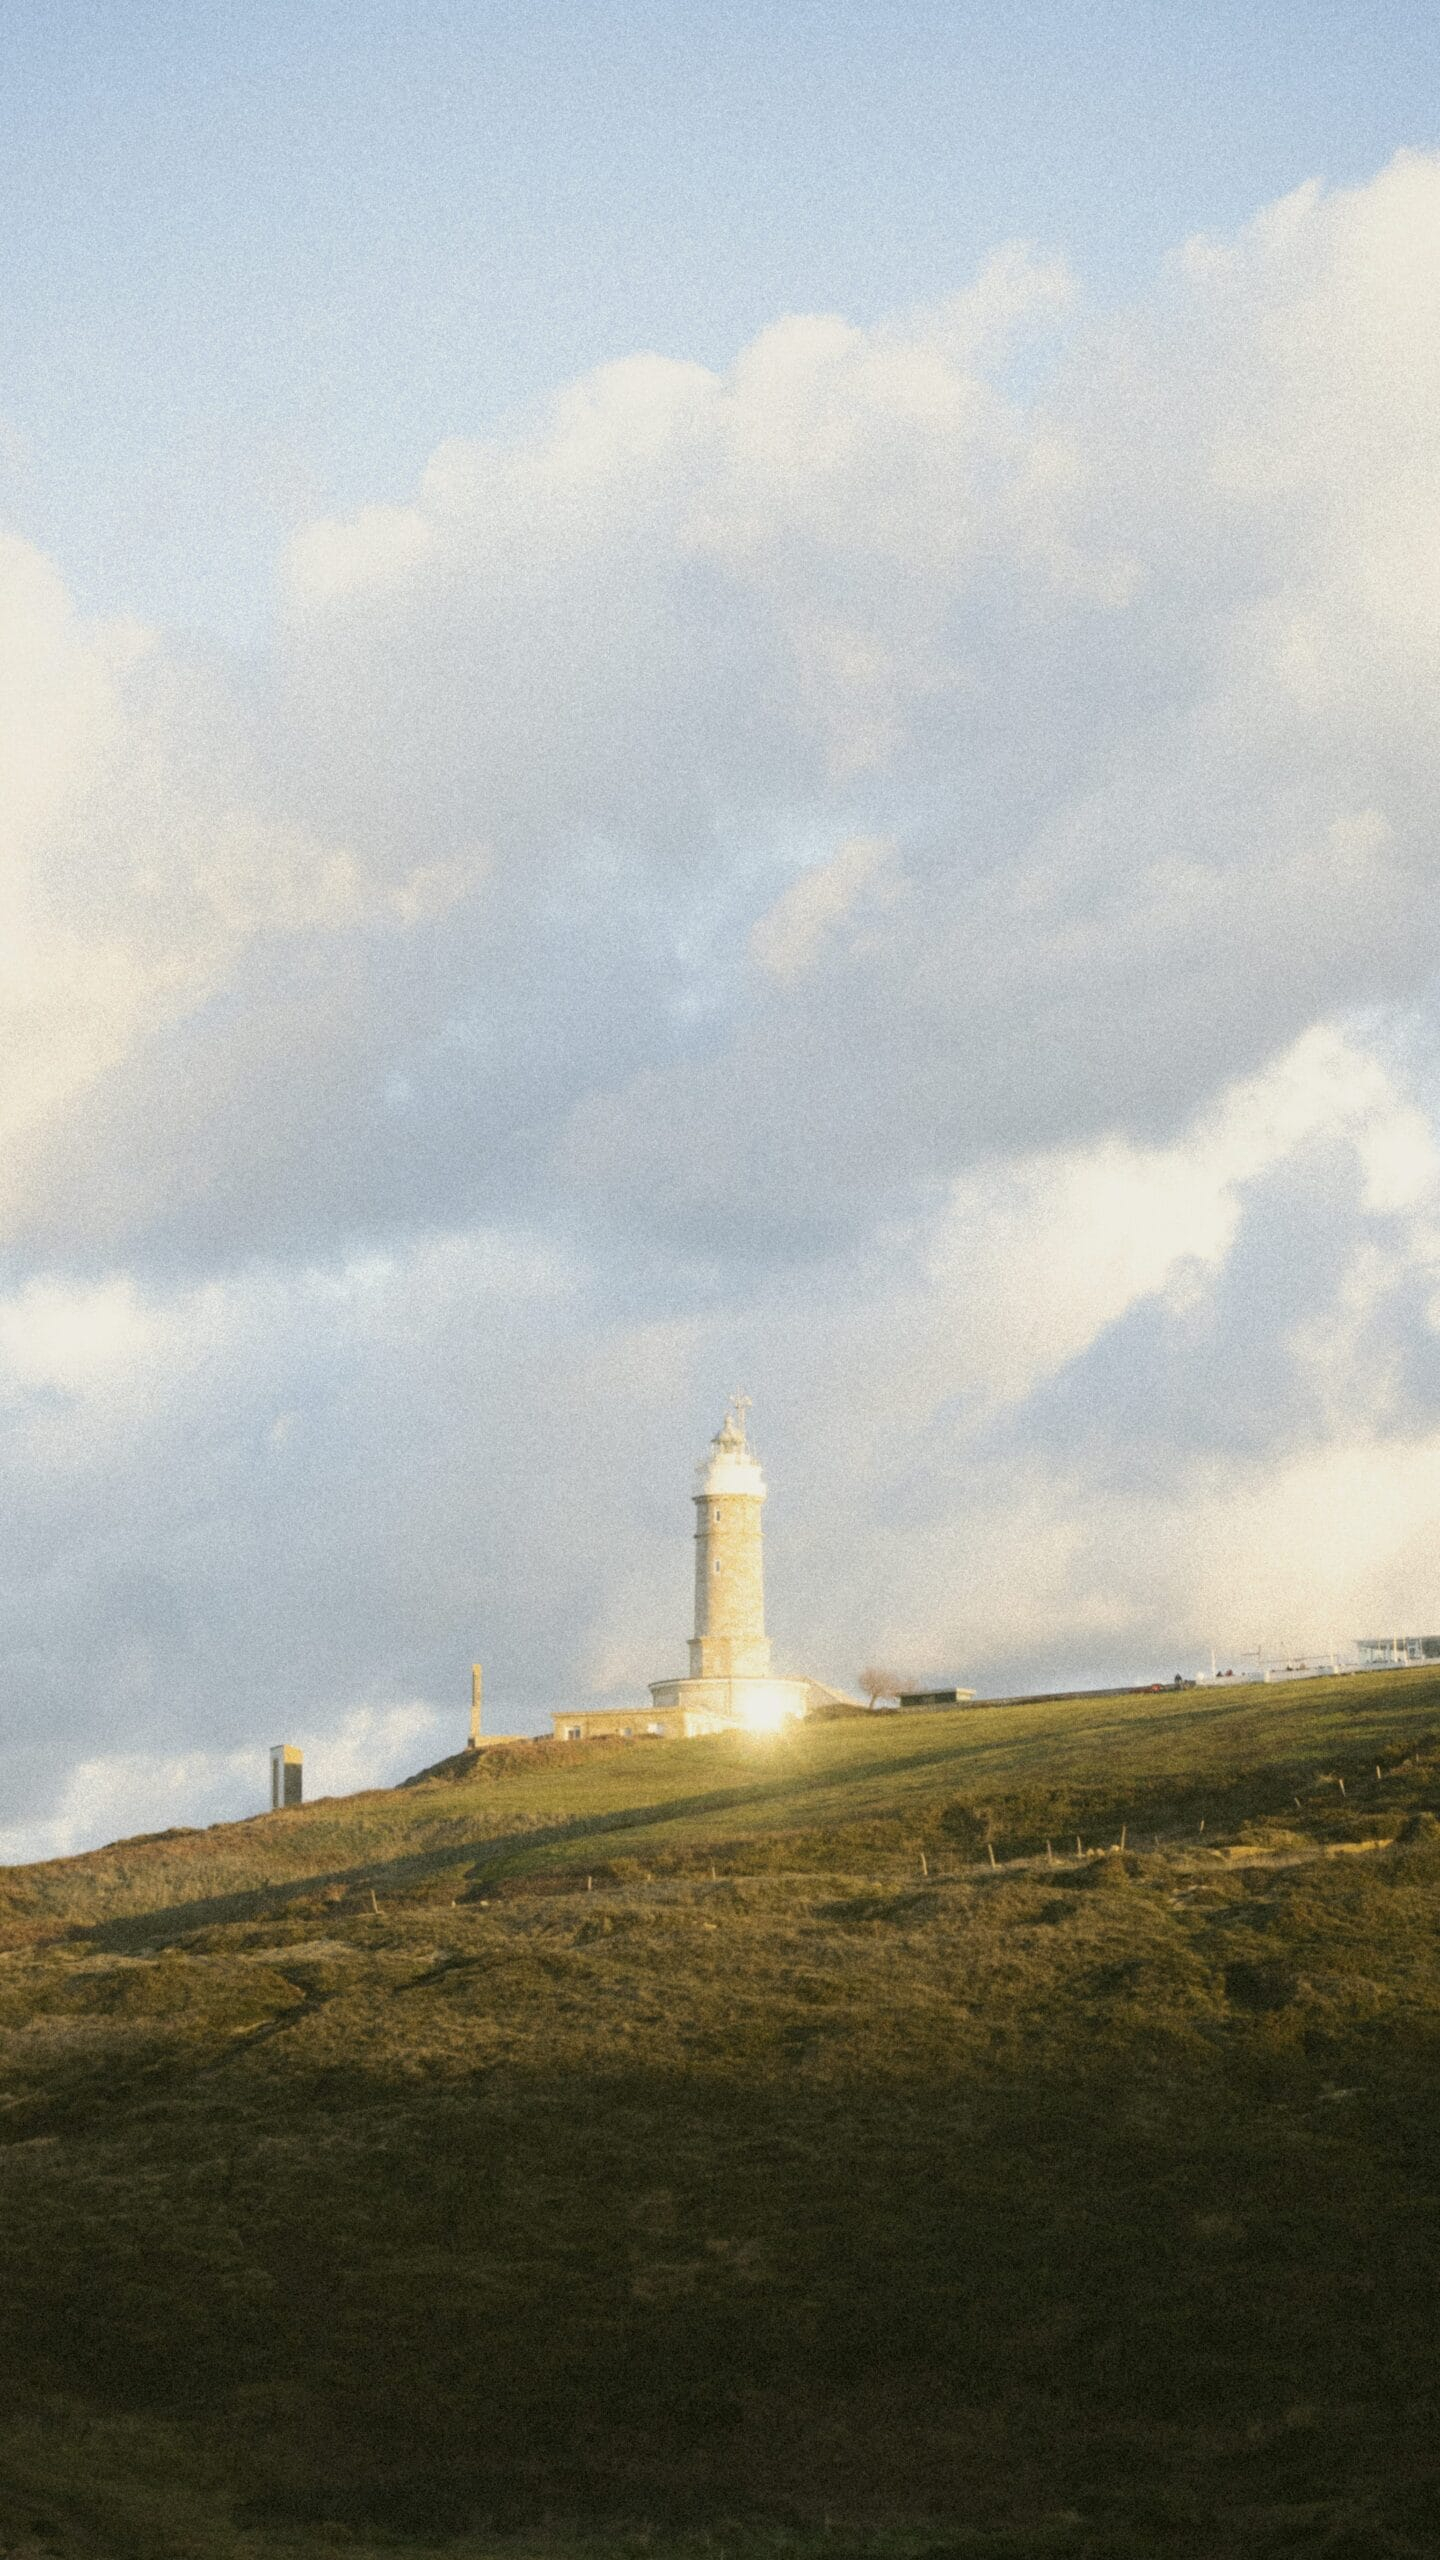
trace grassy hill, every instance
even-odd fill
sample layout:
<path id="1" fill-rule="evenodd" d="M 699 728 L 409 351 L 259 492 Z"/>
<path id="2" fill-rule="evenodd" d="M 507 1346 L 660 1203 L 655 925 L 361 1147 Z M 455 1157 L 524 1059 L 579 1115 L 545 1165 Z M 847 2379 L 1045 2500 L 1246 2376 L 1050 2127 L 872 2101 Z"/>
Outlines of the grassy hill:
<path id="1" fill-rule="evenodd" d="M 421 2551 L 876 2556 L 1378 2554 L 1432 2553 L 1440 2493 L 1431 2335 L 1440 2258 L 1440 1673 L 1427 1670 L 1284 1688 L 1116 1697 L 812 1726 L 785 1738 L 495 1750 L 396 1788 L 0 1874 L 0 2552 L 249 2556 Z"/>

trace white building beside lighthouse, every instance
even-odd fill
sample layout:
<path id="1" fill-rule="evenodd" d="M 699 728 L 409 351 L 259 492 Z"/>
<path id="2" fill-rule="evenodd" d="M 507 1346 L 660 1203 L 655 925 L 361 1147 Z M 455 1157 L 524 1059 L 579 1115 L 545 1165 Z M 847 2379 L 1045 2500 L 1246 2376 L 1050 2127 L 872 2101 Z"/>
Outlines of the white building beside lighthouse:
<path id="1" fill-rule="evenodd" d="M 695 1606 L 688 1675 L 650 1683 L 650 1710 L 606 1708 L 555 1714 L 554 1727 L 558 1738 L 576 1740 L 608 1735 L 629 1739 L 688 1736 L 738 1727 L 771 1731 L 840 1695 L 814 1680 L 774 1674 L 765 1623 L 762 1515 L 767 1490 L 759 1461 L 749 1444 L 746 1423 L 749 1397 L 735 1396 L 695 1478 Z"/>

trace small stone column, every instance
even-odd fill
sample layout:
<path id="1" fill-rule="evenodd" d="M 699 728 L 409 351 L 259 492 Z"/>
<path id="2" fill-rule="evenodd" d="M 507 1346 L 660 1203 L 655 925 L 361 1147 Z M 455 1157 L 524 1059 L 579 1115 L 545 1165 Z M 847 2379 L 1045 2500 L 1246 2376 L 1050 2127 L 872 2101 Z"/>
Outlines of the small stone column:
<path id="1" fill-rule="evenodd" d="M 302 1803 L 303 1785 L 303 1754 L 298 1746 L 279 1744 L 271 1748 L 270 1757 L 271 1779 L 271 1810 L 279 1810 L 297 1807 Z"/>
<path id="2" fill-rule="evenodd" d="M 481 1748 L 482 1730 L 482 1703 L 483 1681 L 482 1666 L 475 1662 L 472 1666 L 472 1686 L 468 1746 L 472 1751 Z"/>

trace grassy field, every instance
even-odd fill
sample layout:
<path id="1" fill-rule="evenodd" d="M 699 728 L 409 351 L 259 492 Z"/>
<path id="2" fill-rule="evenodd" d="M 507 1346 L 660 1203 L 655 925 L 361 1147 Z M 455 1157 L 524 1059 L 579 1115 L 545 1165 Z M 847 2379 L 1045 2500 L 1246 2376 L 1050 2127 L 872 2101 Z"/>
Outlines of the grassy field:
<path id="1" fill-rule="evenodd" d="M 265 2559 L 341 2551 L 764 2560 L 1280 2555 L 1389 2560 L 1440 2550 L 1433 2332 L 1440 2259 L 1440 1671 L 1290 1687 L 1100 1699 L 812 1726 L 789 1737 L 495 1751 L 409 1786 L 0 1874 L 0 2552 Z"/>

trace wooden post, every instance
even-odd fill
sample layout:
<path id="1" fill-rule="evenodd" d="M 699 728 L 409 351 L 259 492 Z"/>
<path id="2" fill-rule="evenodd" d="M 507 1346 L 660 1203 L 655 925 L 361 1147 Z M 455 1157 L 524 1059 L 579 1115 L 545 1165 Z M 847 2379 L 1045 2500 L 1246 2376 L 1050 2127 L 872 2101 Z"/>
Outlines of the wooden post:
<path id="1" fill-rule="evenodd" d="M 920 1856 L 920 1865 L 922 1876 L 928 1877 L 928 1866 L 925 1854 L 922 1849 Z"/>
<path id="2" fill-rule="evenodd" d="M 990 1863 L 993 1869 L 997 1864 L 994 1848 L 992 1842 L 987 1841 L 987 1849 Z"/>

